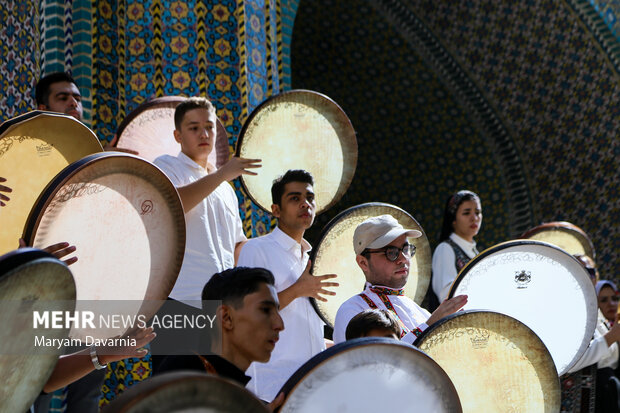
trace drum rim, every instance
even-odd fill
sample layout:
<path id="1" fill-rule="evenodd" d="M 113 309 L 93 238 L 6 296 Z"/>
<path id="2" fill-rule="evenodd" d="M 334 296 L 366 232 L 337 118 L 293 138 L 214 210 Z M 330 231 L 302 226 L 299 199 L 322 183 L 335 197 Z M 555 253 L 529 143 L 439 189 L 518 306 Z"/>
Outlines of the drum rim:
<path id="1" fill-rule="evenodd" d="M 527 239 L 516 239 L 499 243 L 484 250 L 477 255 L 468 262 L 465 265 L 457 275 L 449 291 L 448 298 L 453 298 L 456 290 L 458 286 L 462 281 L 465 275 L 470 271 L 473 266 L 483 259 L 492 254 L 511 247 L 526 245 L 537 245 L 551 248 L 564 254 L 581 265 L 577 259 L 567 252 L 559 247 L 551 243 L 543 241 Z"/>
<path id="2" fill-rule="evenodd" d="M 119 139 L 126 128 L 135 118 L 143 112 L 154 107 L 159 107 L 165 104 L 170 103 L 177 103 L 177 105 L 188 98 L 178 95 L 168 96 L 154 98 L 147 101 L 139 105 L 130 112 L 123 120 L 118 127 L 116 133 Z"/>
<path id="3" fill-rule="evenodd" d="M 355 160 L 351 173 L 351 183 L 355 175 L 359 153 L 357 142 L 357 133 L 354 128 L 350 119 L 344 110 L 330 97 L 322 93 L 306 89 L 292 89 L 269 97 L 258 105 L 251 113 L 243 124 L 237 140 L 235 151 L 235 156 L 239 158 L 247 130 L 254 119 L 266 106 L 271 105 L 274 101 L 290 95 L 312 95 L 326 101 L 335 106 L 338 111 L 343 115 L 347 122 L 347 124 L 353 132 L 354 139 L 353 139 L 356 149 L 354 158 Z M 267 206 L 263 206 L 257 202 L 253 195 L 249 191 L 242 174 L 239 180 L 244 192 L 257 207 L 271 214 L 271 210 Z M 345 193 L 335 197 L 320 210 L 316 209 L 316 215 L 323 213 L 335 205 L 342 197 Z"/>
<path id="4" fill-rule="evenodd" d="M 177 190 L 169 179 L 161 169 L 144 159 L 134 155 L 118 152 L 100 152 L 85 157 L 65 167 L 56 177 L 52 179 L 41 193 L 31 210 L 26 221 L 22 237 L 29 246 L 33 244 L 35 235 L 44 213 L 53 199 L 57 191 L 61 188 L 76 174 L 88 166 L 103 161 L 108 158 L 128 158 L 133 159 L 141 163 L 151 165 L 156 173 L 160 175 L 161 179 L 161 184 L 167 186 L 170 194 L 178 199 L 181 210 L 183 222 L 185 219 L 182 204 Z M 176 252 L 175 274 L 178 276 L 182 265 L 185 247 Z M 186 238 L 186 229 L 185 222 L 180 226 L 180 222 L 176 222 L 178 231 L 178 240 L 183 242 L 185 246 Z"/>
<path id="5" fill-rule="evenodd" d="M 342 221 L 342 219 L 359 209 L 373 207 L 384 207 L 391 208 L 405 214 L 407 216 L 412 220 L 417 223 L 420 228 L 423 235 L 426 236 L 426 234 L 419 222 L 409 213 L 404 209 L 392 204 L 381 202 L 368 202 L 350 207 L 340 212 L 329 221 L 323 228 L 315 245 L 310 252 L 311 268 L 311 273 L 314 274 L 315 259 L 321 245 L 333 227 Z M 316 299 L 310 296 L 310 301 L 314 309 L 324 323 L 332 328 L 334 327 L 320 309 Z M 429 276 L 429 285 L 426 289 L 430 288 L 430 273 Z M 351 240 L 351 249 L 353 249 L 353 240 Z M 430 251 L 430 243 L 428 243 L 429 249 Z"/>
<path id="6" fill-rule="evenodd" d="M 72 116 L 61 113 L 48 111 L 37 110 L 33 110 L 12 118 L 0 123 L 0 140 L 4 138 L 5 133 L 24 122 L 33 120 L 39 117 L 46 117 L 61 118 L 76 122 L 86 130 L 89 132 L 99 145 L 101 152 L 103 149 L 96 134 L 87 126 L 81 121 Z"/>
<path id="7" fill-rule="evenodd" d="M 111 401 L 109 405 L 102 410 L 105 412 L 127 412 L 137 404 L 143 401 L 158 391 L 177 384 L 180 382 L 205 382 L 208 384 L 211 382 L 224 382 L 239 392 L 235 395 L 251 396 L 249 398 L 256 400 L 258 409 L 259 404 L 264 407 L 260 400 L 254 394 L 244 387 L 232 380 L 228 378 L 192 370 L 179 370 L 159 374 L 137 384 L 128 389 L 115 399 Z M 149 383 L 144 390 L 140 388 L 140 383 Z M 125 393 L 129 395 L 122 398 Z M 138 398 L 141 394 L 145 397 Z"/>
<path id="8" fill-rule="evenodd" d="M 378 337 L 363 337 L 345 341 L 337 344 L 317 354 L 308 360 L 292 374 L 276 394 L 284 393 L 285 398 L 282 406 L 287 402 L 290 393 L 302 383 L 303 379 L 309 375 L 313 370 L 329 358 L 353 348 L 360 348 L 373 345 L 392 346 L 396 346 L 424 357 L 430 364 L 438 368 L 438 370 L 447 380 L 460 407 L 460 401 L 455 387 L 451 380 L 441 366 L 427 354 L 423 351 L 416 347 L 392 338 Z M 454 413 L 462 412 L 461 410 Z"/>
<path id="9" fill-rule="evenodd" d="M 573 231 L 578 234 L 582 238 L 576 237 L 582 245 L 584 240 L 589 250 L 590 251 L 586 251 L 586 255 L 589 255 L 591 259 L 596 259 L 596 252 L 592 240 L 585 231 L 578 226 L 568 221 L 552 221 L 550 222 L 546 222 L 529 229 L 522 234 L 519 238 L 526 239 L 531 239 L 531 237 L 542 232 L 549 232 L 552 230 L 564 230 Z"/>
<path id="10" fill-rule="evenodd" d="M 56 260 L 58 264 L 65 265 L 62 261 L 59 260 L 53 255 L 40 249 L 29 247 L 23 247 L 4 254 L 0 256 L 0 280 L 9 272 L 31 261 L 44 258 Z"/>

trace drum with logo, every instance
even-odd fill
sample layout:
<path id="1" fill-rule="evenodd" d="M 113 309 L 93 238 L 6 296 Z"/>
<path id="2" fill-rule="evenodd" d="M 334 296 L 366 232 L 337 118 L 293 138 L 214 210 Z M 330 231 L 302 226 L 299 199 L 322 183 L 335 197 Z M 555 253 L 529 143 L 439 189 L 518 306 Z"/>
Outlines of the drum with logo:
<path id="1" fill-rule="evenodd" d="M 8 412 L 25 412 L 40 393 L 51 374 L 63 349 L 56 344 L 68 338 L 69 329 L 64 327 L 46 329 L 34 327 L 34 314 L 37 310 L 43 317 L 45 311 L 73 312 L 75 304 L 76 291 L 72 275 L 67 266 L 50 254 L 33 248 L 24 248 L 6 254 L 0 257 L 0 320 L 1 329 L 0 346 L 0 373 L 3 383 L 0 387 L 1 410 Z"/>
<path id="2" fill-rule="evenodd" d="M 158 308 L 140 309 L 144 305 L 166 299 L 175 282 L 181 267 L 185 245 L 185 223 L 183 209 L 178 193 L 166 175 L 151 163 L 133 155 L 111 152 L 87 156 L 64 169 L 44 190 L 30 214 L 24 236 L 29 245 L 41 247 L 65 241 L 75 246 L 78 260 L 71 268 L 76 282 L 78 305 L 90 306 L 98 304 L 98 311 L 131 315 L 139 312 L 146 316 L 153 315 Z M 104 338 L 122 334 L 124 330 L 110 329 L 105 333 L 95 325 L 95 330 L 72 329 L 72 337 L 90 336 Z"/>
<path id="3" fill-rule="evenodd" d="M 589 276 L 583 265 L 571 255 L 556 246 L 539 241 L 525 240 L 515 240 L 499 244 L 482 252 L 468 263 L 461 271 L 452 285 L 449 296 L 468 294 L 468 301 L 464 309 L 477 309 L 494 311 L 509 315 L 524 323 L 539 336 L 551 353 L 559 374 L 565 374 L 579 359 L 588 346 L 595 330 L 597 319 L 597 301 L 595 291 Z"/>
<path id="4" fill-rule="evenodd" d="M 163 374 L 153 377 L 130 388 L 109 404 L 101 411 L 105 413 L 223 413 L 265 413 L 270 412 L 260 400 L 247 390 L 236 383 L 224 378 L 209 375 L 205 373 L 184 371 Z"/>
<path id="5" fill-rule="evenodd" d="M 0 254 L 10 251 L 18 247 L 18 239 L 21 237 L 28 214 L 45 186 L 64 168 L 71 163 L 83 157 L 103 150 L 95 134 L 87 127 L 75 118 L 62 114 L 38 111 L 33 111 L 6 121 L 0 125 L 0 176 L 7 179 L 6 186 L 12 188 L 10 199 L 2 209 L 0 215 Z"/>
<path id="6" fill-rule="evenodd" d="M 176 156 L 181 150 L 180 144 L 175 140 L 173 132 L 175 128 L 174 119 L 174 113 L 177 105 L 188 98 L 178 96 L 168 96 L 152 99 L 133 110 L 123 121 L 117 129 L 118 140 L 116 147 L 130 149 L 138 152 L 139 156 L 152 162 L 157 157 L 165 154 Z M 211 152 L 207 161 L 218 168 L 229 160 L 230 153 L 226 129 L 219 119 L 217 119 L 217 133 L 212 152 Z"/>
<path id="7" fill-rule="evenodd" d="M 393 339 L 372 337 L 350 340 L 336 345 L 316 355 L 297 370 L 284 385 L 281 391 L 285 393 L 285 400 L 280 410 L 281 413 L 352 412 L 378 412 L 394 410 L 401 412 L 447 412 L 454 413 L 461 412 L 461 404 L 454 386 L 444 370 L 432 359 L 424 353 L 412 346 Z"/>
<path id="8" fill-rule="evenodd" d="M 560 403 L 560 384 L 552 357 L 543 343 L 534 332 L 525 325 L 512 317 L 500 313 L 481 311 L 466 311 L 451 315 L 431 325 L 414 343 L 440 365 L 453 382 L 461 401 L 464 412 L 529 412 L 554 413 L 559 411 Z"/>
<path id="9" fill-rule="evenodd" d="M 362 292 L 365 284 L 365 276 L 357 264 L 353 244 L 353 235 L 356 227 L 368 218 L 386 214 L 392 215 L 404 228 L 422 231 L 422 237 L 408 240 L 416 247 L 416 252 L 411 261 L 409 278 L 404 288 L 405 294 L 420 305 L 429 286 L 431 270 L 431 249 L 427 238 L 422 227 L 410 214 L 398 207 L 384 203 L 367 203 L 352 207 L 342 212 L 332 219 L 324 228 L 317 244 L 312 253 L 311 258 L 313 265 L 312 274 L 317 275 L 334 273 L 338 275 L 337 281 L 340 285 L 329 289 L 336 292 L 336 296 L 325 296 L 327 302 L 313 301 L 318 313 L 328 325 L 333 326 L 337 311 L 342 303 L 351 297 Z"/>
<path id="10" fill-rule="evenodd" d="M 318 214 L 330 208 L 343 196 L 353 179 L 357 162 L 357 143 L 354 129 L 349 119 L 341 108 L 332 100 L 326 96 L 316 92 L 305 90 L 291 90 L 269 98 L 255 109 L 244 124 L 239 137 L 236 154 L 242 158 L 262 159 L 262 165 L 256 176 L 242 175 L 240 179 L 245 191 L 258 206 L 271 213 L 272 199 L 270 189 L 274 180 L 290 169 L 304 169 L 313 175 Z"/>

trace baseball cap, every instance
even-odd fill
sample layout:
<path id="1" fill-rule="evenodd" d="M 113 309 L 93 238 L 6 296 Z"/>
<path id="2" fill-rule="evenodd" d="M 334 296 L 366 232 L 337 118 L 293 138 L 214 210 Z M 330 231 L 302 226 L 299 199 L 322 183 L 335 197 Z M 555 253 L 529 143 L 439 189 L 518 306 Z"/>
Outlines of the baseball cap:
<path id="1" fill-rule="evenodd" d="M 353 240 L 354 252 L 358 255 L 368 248 L 372 249 L 384 247 L 397 238 L 404 234 L 412 238 L 417 238 L 423 235 L 421 231 L 413 229 L 405 229 L 395 218 L 390 215 L 383 215 L 369 218 L 362 222 L 355 230 Z"/>

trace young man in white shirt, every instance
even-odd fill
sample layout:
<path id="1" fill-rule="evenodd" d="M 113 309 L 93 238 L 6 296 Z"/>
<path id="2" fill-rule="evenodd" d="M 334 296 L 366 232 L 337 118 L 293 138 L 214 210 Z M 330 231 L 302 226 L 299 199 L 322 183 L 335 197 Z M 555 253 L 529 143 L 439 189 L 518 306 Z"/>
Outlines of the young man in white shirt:
<path id="1" fill-rule="evenodd" d="M 244 245 L 239 257 L 238 265 L 267 268 L 274 274 L 276 287 L 280 304 L 280 311 L 285 327 L 268 363 L 252 363 L 247 373 L 253 378 L 246 386 L 260 398 L 267 401 L 273 400 L 277 392 L 290 376 L 307 360 L 325 348 L 323 329 L 323 323 L 312 306 L 308 297 L 326 301 L 323 295 L 336 295 L 325 288 L 339 285 L 328 280 L 335 278 L 335 274 L 313 276 L 310 272 L 311 263 L 308 256 L 311 246 L 303 237 L 305 231 L 313 224 L 316 207 L 313 186 L 313 178 L 308 172 L 301 170 L 289 170 L 272 184 L 272 213 L 278 220 L 278 226 L 270 234 L 250 240 Z"/>
<path id="2" fill-rule="evenodd" d="M 220 170 L 207 162 L 209 154 L 213 150 L 216 134 L 216 116 L 214 107 L 207 99 L 200 97 L 192 97 L 179 104 L 176 109 L 174 118 L 175 124 L 174 139 L 181 144 L 181 151 L 178 156 L 162 155 L 153 162 L 163 170 L 177 188 L 184 208 L 186 221 L 186 249 L 181 270 L 170 297 L 200 309 L 201 290 L 213 274 L 234 267 L 236 257 L 242 245 L 246 240 L 239 215 L 238 202 L 235 192 L 228 182 L 242 174 L 257 175 L 248 169 L 260 167 L 260 160 L 232 157 Z"/>
<path id="3" fill-rule="evenodd" d="M 402 332 L 401 340 L 411 343 L 431 324 L 463 307 L 467 301 L 467 295 L 458 296 L 444 302 L 431 314 L 404 295 L 404 287 L 408 278 L 411 258 L 415 253 L 415 248 L 407 239 L 421 237 L 421 231 L 403 228 L 390 214 L 366 219 L 355 230 L 353 242 L 357 263 L 364 273 L 366 280 L 365 290 L 361 294 L 353 296 L 342 304 L 336 315 L 334 330 L 334 343 L 345 341 L 346 327 L 354 316 L 369 308 L 385 309 L 393 313 L 399 321 Z"/>

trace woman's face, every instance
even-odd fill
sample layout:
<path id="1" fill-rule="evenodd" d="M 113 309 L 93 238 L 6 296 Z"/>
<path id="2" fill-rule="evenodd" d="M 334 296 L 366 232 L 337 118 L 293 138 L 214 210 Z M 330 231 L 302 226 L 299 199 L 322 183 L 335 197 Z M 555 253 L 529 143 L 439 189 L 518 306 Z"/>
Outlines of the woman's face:
<path id="1" fill-rule="evenodd" d="M 601 287 L 598 297 L 598 303 L 599 307 L 605 318 L 611 321 L 615 321 L 616 315 L 618 312 L 618 297 L 612 287 L 608 286 Z"/>
<path id="2" fill-rule="evenodd" d="M 472 242 L 474 237 L 478 234 L 482 221 L 482 212 L 480 202 L 477 200 L 467 200 L 460 204 L 457 210 L 455 219 L 453 223 L 454 232 L 462 238 L 468 241 Z"/>

